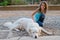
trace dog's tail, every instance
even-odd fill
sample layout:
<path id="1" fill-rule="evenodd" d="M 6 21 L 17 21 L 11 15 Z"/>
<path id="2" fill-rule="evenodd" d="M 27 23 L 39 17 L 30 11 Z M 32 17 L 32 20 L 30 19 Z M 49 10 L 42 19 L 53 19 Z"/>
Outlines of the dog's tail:
<path id="1" fill-rule="evenodd" d="M 54 33 L 46 31 L 43 27 L 42 30 L 42 31 L 47 34 L 50 35 L 52 35 Z"/>
<path id="2" fill-rule="evenodd" d="M 14 23 L 10 22 L 7 22 L 2 25 L 7 27 L 12 25 Z"/>
<path id="3" fill-rule="evenodd" d="M 13 23 L 11 22 L 7 22 L 2 25 L 11 29 L 15 27 Z"/>

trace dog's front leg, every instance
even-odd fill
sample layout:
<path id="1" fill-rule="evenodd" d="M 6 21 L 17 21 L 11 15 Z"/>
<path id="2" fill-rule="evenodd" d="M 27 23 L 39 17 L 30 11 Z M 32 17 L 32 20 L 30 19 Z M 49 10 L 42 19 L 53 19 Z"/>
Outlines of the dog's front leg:
<path id="1" fill-rule="evenodd" d="M 38 35 L 41 36 L 42 34 L 41 33 L 41 29 L 39 29 Z"/>
<path id="2" fill-rule="evenodd" d="M 41 30 L 45 33 L 49 35 L 51 34 L 52 35 L 54 33 L 46 31 L 45 29 L 41 28 Z"/>

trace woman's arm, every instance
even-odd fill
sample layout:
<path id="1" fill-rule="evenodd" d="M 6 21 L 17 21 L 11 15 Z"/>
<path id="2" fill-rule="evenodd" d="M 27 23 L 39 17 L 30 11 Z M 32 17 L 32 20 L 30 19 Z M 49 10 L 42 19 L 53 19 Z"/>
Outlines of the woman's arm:
<path id="1" fill-rule="evenodd" d="M 32 14 L 32 18 L 33 20 L 33 16 L 37 11 L 38 13 L 39 8 L 38 8 L 35 10 L 34 11 Z"/>
<path id="2" fill-rule="evenodd" d="M 34 11 L 32 14 L 32 17 L 37 11 L 38 13 L 39 8 L 38 8 L 35 10 Z"/>

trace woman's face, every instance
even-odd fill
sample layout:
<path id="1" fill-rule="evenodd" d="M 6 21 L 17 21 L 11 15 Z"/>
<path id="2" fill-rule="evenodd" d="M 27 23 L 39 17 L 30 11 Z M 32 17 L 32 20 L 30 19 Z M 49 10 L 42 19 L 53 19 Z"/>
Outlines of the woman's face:
<path id="1" fill-rule="evenodd" d="M 43 12 L 45 8 L 45 4 L 43 2 L 41 5 L 41 9 Z"/>

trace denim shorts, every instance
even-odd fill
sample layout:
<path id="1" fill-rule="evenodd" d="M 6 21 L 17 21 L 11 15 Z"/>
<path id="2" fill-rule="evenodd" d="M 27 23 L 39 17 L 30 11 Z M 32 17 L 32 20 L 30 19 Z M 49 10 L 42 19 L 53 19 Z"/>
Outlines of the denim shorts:
<path id="1" fill-rule="evenodd" d="M 39 21 L 36 22 L 40 25 L 39 26 L 43 27 L 43 23 Z"/>

